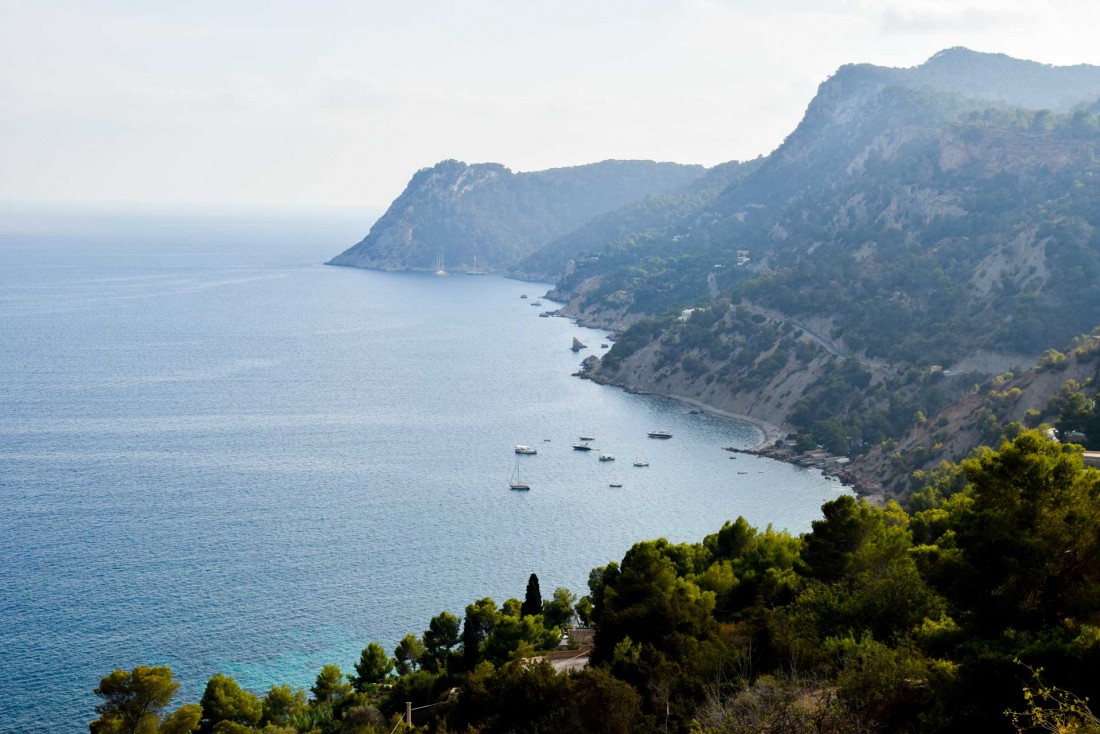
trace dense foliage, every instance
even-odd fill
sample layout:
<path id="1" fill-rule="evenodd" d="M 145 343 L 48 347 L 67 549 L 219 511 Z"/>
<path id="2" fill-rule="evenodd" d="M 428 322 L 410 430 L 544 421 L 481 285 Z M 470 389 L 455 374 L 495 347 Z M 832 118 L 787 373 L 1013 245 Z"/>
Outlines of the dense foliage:
<path id="1" fill-rule="evenodd" d="M 422 731 L 515 732 L 604 731 L 758 732 L 847 731 L 1007 731 L 1043 720 L 1072 721 L 1088 713 L 1087 698 L 1100 692 L 1093 672 L 1100 663 L 1100 472 L 1084 466 L 1079 448 L 1050 441 L 1038 432 L 1024 432 L 998 450 L 984 449 L 936 474 L 905 509 L 893 503 L 881 509 L 846 496 L 826 504 L 812 531 L 799 537 L 736 519 L 699 543 L 642 542 L 631 548 L 621 560 L 593 570 L 582 603 L 562 588 L 543 601 L 532 575 L 525 602 L 483 599 L 467 606 L 463 621 L 445 612 L 433 619 L 420 640 L 410 634 L 395 649 L 399 673 L 379 646 L 371 642 L 351 677 L 328 665 L 320 673 L 310 695 L 275 685 L 261 700 L 221 674 L 211 679 L 201 703 L 164 715 L 176 686 L 166 668 L 114 671 L 95 690 L 103 699 L 93 732 L 381 732 L 405 730 L 399 721 L 407 700 L 418 709 L 415 721 Z M 565 674 L 533 659 L 536 651 L 553 647 L 583 605 L 596 628 L 589 669 Z M 542 611 L 526 615 L 537 598 Z"/>

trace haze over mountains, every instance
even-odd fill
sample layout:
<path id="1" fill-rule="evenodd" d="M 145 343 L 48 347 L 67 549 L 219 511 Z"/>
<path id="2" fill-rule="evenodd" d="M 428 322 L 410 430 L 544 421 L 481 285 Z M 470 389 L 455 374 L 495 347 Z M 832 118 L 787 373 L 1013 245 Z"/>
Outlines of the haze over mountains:
<path id="1" fill-rule="evenodd" d="M 605 161 L 584 166 L 518 174 L 495 162 L 472 165 L 449 159 L 416 173 L 404 191 L 360 243 L 333 259 L 330 264 L 389 270 L 434 270 L 439 253 L 445 253 L 445 262 L 460 268 L 475 266 L 495 269 L 511 263 L 594 217 L 650 194 L 676 191 L 704 174 L 703 166 L 645 161 Z"/>
<path id="2" fill-rule="evenodd" d="M 602 364 L 588 363 L 590 377 L 626 387 L 686 396 L 786 425 L 854 456 L 911 431 L 916 414 L 929 418 L 999 371 L 1032 365 L 1043 350 L 1060 347 L 1100 323 L 1100 66 L 1057 67 L 954 47 L 909 70 L 846 64 L 820 86 L 800 125 L 766 158 L 703 169 L 637 162 L 612 162 L 530 175 L 449 162 L 418 174 L 364 241 L 332 262 L 372 267 L 428 269 L 439 250 L 478 255 L 482 263 L 516 276 L 557 281 L 556 297 L 569 301 L 564 313 L 624 332 Z M 688 307 L 699 309 L 686 323 L 676 318 Z M 523 186 L 502 185 L 514 175 Z"/>

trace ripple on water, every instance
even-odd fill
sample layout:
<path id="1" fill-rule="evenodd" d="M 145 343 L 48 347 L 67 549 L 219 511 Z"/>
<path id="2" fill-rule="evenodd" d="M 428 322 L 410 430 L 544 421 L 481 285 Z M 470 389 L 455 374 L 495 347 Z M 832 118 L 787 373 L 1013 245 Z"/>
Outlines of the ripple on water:
<path id="1" fill-rule="evenodd" d="M 5 566 L 0 602 L 0 720 L 20 731 L 45 728 L 82 731 L 93 714 L 92 686 L 114 667 L 169 663 L 183 682 L 181 700 L 197 700 L 208 676 L 226 671 L 257 692 L 278 681 L 307 686 L 324 663 L 352 664 L 368 640 L 390 647 L 444 608 L 458 614 L 474 598 L 522 596 L 529 573 L 538 572 L 545 593 L 560 585 L 583 592 L 589 569 L 620 557 L 634 541 L 663 535 L 675 541 L 695 541 L 740 514 L 756 524 L 806 530 L 822 502 L 844 490 L 808 471 L 760 459 L 745 476 L 719 447 L 754 443 L 759 433 L 751 426 L 706 415 L 690 415 L 682 404 L 606 388 L 570 377 L 580 359 L 567 349 L 574 335 L 589 343 L 601 340 L 563 319 L 540 319 L 518 296 L 533 285 L 494 278 L 435 278 L 305 266 L 301 249 L 218 251 L 210 242 L 118 257 L 85 250 L 4 249 L 0 240 L 0 467 L 0 554 Z M 508 492 L 516 442 L 538 446 L 539 455 L 521 458 L 530 493 Z M 583 432 L 619 460 L 603 464 L 569 447 Z M 646 430 L 671 429 L 672 441 L 650 441 Z M 629 462 L 644 458 L 651 466 L 636 470 Z"/>

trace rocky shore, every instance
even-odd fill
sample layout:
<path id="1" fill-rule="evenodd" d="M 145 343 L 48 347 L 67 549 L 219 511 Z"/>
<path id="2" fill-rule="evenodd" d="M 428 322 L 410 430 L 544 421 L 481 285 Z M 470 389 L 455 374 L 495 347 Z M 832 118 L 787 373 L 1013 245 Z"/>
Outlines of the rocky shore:
<path id="1" fill-rule="evenodd" d="M 678 401 L 708 413 L 748 423 L 760 430 L 760 440 L 750 448 L 725 447 L 725 451 L 755 455 L 809 468 L 821 469 L 823 475 L 834 478 L 873 504 L 883 505 L 884 501 L 883 486 L 873 479 L 864 475 L 848 463 L 846 457 L 830 457 L 824 451 L 795 452 L 788 438 L 789 432 L 777 423 L 760 417 L 729 411 L 696 399 L 664 391 L 652 390 L 632 385 L 618 383 L 594 371 L 600 359 L 593 354 L 582 361 L 582 369 L 573 376 L 622 389 L 628 393 L 657 395 Z"/>

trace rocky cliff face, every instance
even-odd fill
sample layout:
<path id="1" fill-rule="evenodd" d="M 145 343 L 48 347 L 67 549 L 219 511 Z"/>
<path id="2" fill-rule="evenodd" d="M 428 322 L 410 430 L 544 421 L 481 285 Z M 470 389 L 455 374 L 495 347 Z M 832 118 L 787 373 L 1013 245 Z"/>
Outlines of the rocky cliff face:
<path id="1" fill-rule="evenodd" d="M 450 160 L 417 172 L 406 188 L 361 242 L 334 258 L 329 264 L 389 270 L 433 270 L 441 253 L 448 269 L 466 269 L 475 266 L 498 271 L 519 261 L 539 247 L 577 227 L 589 219 L 646 196 L 678 192 L 703 175 L 704 167 L 646 161 L 607 161 L 583 166 L 517 174 L 496 163 L 471 164 Z"/>

